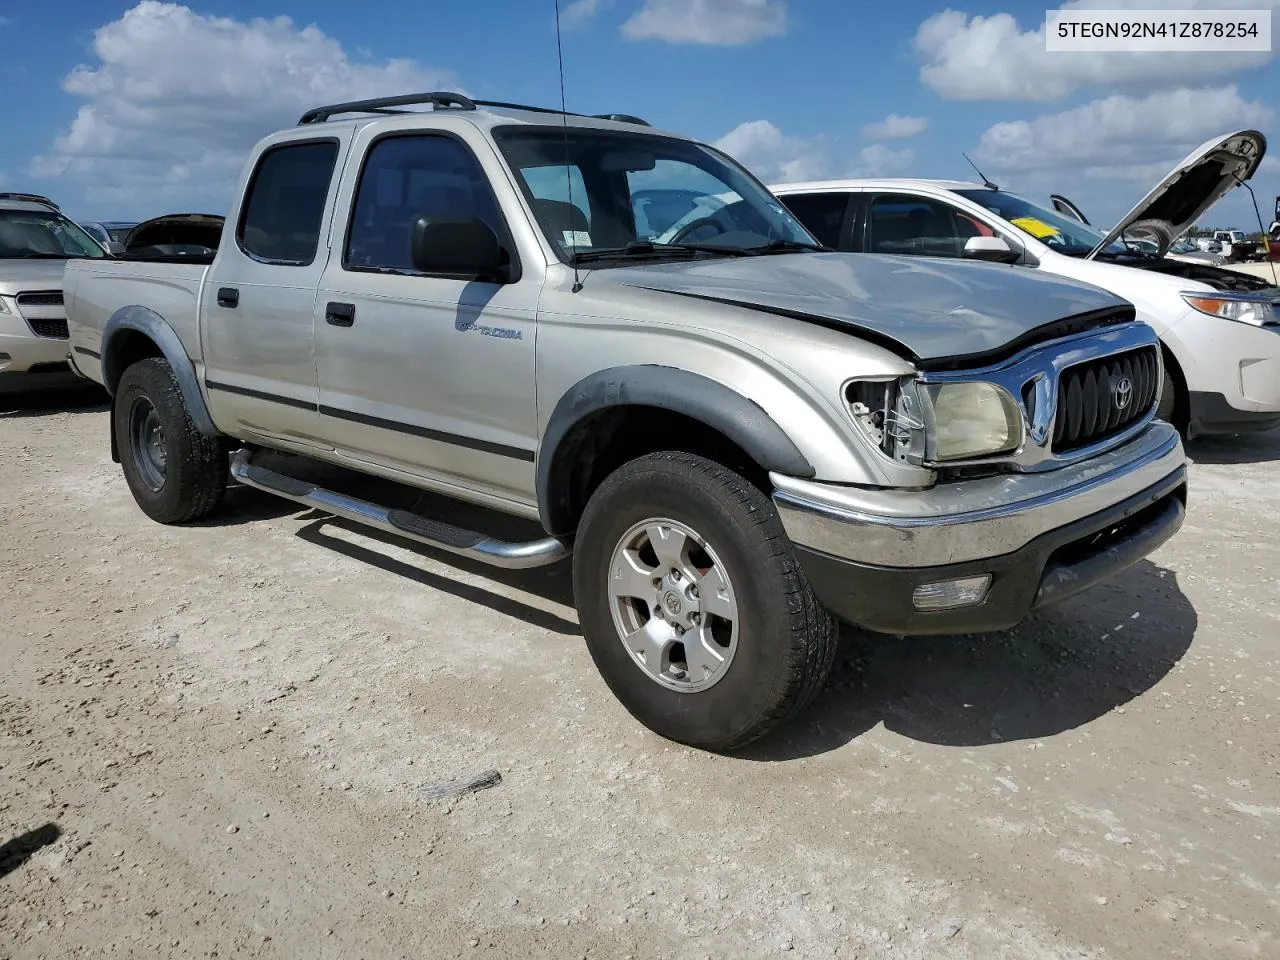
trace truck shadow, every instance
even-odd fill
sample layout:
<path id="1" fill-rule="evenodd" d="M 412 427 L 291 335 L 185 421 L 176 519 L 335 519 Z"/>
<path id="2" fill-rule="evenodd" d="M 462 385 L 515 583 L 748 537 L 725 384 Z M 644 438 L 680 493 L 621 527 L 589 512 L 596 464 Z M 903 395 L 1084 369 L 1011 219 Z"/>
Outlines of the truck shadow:
<path id="1" fill-rule="evenodd" d="M 579 625 L 573 621 L 480 584 L 474 584 L 446 575 L 437 574 L 360 544 L 332 535 L 326 528 L 334 528 L 445 563 L 463 573 L 471 574 L 569 607 L 573 606 L 570 560 L 562 561 L 551 566 L 526 570 L 500 570 L 489 565 L 432 548 L 316 511 L 299 518 L 308 522 L 295 534 L 305 541 L 427 587 L 459 598 L 556 634 L 567 636 L 580 636 Z"/>
<path id="2" fill-rule="evenodd" d="M 1143 560 L 1116 578 L 1005 633 L 962 637 L 896 638 L 845 628 L 829 685 L 811 708 L 772 736 L 737 755 L 747 760 L 776 761 L 812 756 L 838 749 L 881 723 L 890 730 L 925 743 L 967 747 L 1047 737 L 1087 724 L 1149 690 L 1179 662 L 1193 641 L 1198 617 L 1170 571 Z M 296 513 L 296 535 L 305 541 L 434 590 L 441 591 L 563 637 L 581 635 L 576 620 L 538 605 L 538 599 L 573 610 L 571 562 L 525 571 L 503 570 L 241 487 L 230 490 L 226 524 Z M 536 539 L 544 534 L 537 522 L 504 517 L 436 495 L 326 466 L 309 478 L 362 499 L 415 511 L 510 541 Z M 438 573 L 416 563 L 415 556 L 445 564 L 449 570 Z"/>
<path id="3" fill-rule="evenodd" d="M 1268 431 L 1233 435 L 1197 437 L 1186 443 L 1187 454 L 1193 463 L 1224 465 L 1264 463 L 1280 461 L 1280 427 Z"/>
<path id="4" fill-rule="evenodd" d="M 812 756 L 840 748 L 877 725 L 926 744 L 967 747 L 1048 737 L 1087 724 L 1149 690 L 1173 669 L 1190 647 L 1199 621 L 1172 572 L 1144 560 L 1109 583 L 1033 617 L 1010 632 L 964 637 L 894 638 L 846 629 L 829 685 L 815 704 L 782 731 L 738 755 L 748 760 L 775 761 Z"/>

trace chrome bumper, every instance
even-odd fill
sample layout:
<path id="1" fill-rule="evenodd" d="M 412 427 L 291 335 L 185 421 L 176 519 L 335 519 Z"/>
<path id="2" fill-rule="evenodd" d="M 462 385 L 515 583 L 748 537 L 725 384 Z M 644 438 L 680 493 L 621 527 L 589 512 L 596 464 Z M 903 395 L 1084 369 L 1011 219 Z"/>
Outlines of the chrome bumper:
<path id="1" fill-rule="evenodd" d="M 1145 491 L 1176 472 L 1185 472 L 1185 456 L 1177 430 L 1158 420 L 1122 447 L 1075 465 L 1041 473 L 1012 474 L 941 484 L 924 491 L 870 489 L 807 481 L 771 473 L 775 501 L 787 533 L 795 544 L 841 559 L 884 567 L 932 567 L 997 557 L 1017 551 L 1037 537 L 1086 518 Z"/>

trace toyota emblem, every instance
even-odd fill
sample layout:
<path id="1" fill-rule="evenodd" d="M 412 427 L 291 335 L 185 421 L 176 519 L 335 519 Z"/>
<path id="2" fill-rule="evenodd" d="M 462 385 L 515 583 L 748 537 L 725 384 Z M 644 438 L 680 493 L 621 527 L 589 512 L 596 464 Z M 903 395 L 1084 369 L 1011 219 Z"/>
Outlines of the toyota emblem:
<path id="1" fill-rule="evenodd" d="M 1113 388 L 1113 399 L 1116 409 L 1122 411 L 1128 408 L 1132 398 L 1133 390 L 1133 385 L 1131 379 L 1127 377 L 1122 377 L 1115 384 Z"/>

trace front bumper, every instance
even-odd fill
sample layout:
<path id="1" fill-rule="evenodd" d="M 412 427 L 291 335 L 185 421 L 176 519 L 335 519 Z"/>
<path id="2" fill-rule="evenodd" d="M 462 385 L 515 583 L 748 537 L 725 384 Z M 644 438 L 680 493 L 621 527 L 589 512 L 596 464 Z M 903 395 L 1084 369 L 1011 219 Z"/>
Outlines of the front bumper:
<path id="1" fill-rule="evenodd" d="M 817 596 L 837 617 L 868 629 L 906 635 L 966 633 L 1008 629 L 1034 610 L 1089 588 L 1147 555 L 1175 533 L 1183 521 L 1186 496 L 1185 460 L 1177 432 L 1158 422 L 1121 448 L 1072 467 L 1039 474 L 1017 474 L 946 484 L 922 491 L 865 490 L 775 477 L 775 502 Z M 992 577 L 982 603 L 944 610 L 917 610 L 913 596 L 918 586 L 983 575 Z"/>
<path id="2" fill-rule="evenodd" d="M 83 382 L 68 365 L 69 341 L 65 339 L 37 337 L 29 330 L 22 318 L 8 314 L 0 314 L 0 391 L 9 393 L 62 388 Z"/>
<path id="3" fill-rule="evenodd" d="M 1264 429 L 1280 424 L 1280 327 L 1259 327 L 1193 312 L 1173 326 L 1170 332 L 1173 350 L 1185 377 L 1189 394 L 1190 433 L 1194 435 Z"/>

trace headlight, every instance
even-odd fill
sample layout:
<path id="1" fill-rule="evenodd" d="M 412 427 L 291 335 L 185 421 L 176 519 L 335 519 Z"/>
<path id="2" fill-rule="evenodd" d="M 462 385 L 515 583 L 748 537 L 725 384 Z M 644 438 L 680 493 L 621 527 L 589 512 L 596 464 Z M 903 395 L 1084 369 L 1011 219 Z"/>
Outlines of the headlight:
<path id="1" fill-rule="evenodd" d="M 1261 327 L 1280 323 L 1275 304 L 1269 296 L 1250 297 L 1238 295 L 1229 297 L 1195 294 L 1183 294 L 1183 299 L 1196 310 L 1208 315 L 1245 323 Z"/>
<path id="2" fill-rule="evenodd" d="M 8 297 L 0 296 L 0 314 L 15 314 L 16 312 L 14 308 L 10 307 L 7 301 Z"/>
<path id="3" fill-rule="evenodd" d="M 925 385 L 925 389 L 933 410 L 934 432 L 930 459 L 940 462 L 983 458 L 1016 450 L 1023 441 L 1022 417 L 1014 398 L 1003 388 L 987 382 L 957 382 Z"/>

